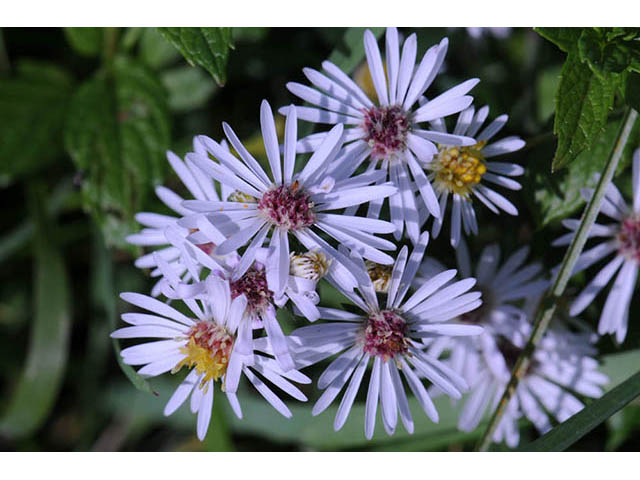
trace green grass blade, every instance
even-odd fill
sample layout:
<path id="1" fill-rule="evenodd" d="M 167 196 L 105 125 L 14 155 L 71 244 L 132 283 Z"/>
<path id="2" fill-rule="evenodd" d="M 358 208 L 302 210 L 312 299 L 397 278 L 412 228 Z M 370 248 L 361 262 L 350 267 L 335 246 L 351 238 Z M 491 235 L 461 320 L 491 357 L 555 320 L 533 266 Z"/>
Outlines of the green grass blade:
<path id="1" fill-rule="evenodd" d="M 637 372 L 627 380 L 597 400 L 588 405 L 582 410 L 535 441 L 522 447 L 522 451 L 564 451 L 611 416 L 640 395 L 640 372 Z"/>
<path id="2" fill-rule="evenodd" d="M 61 387 L 68 358 L 71 320 L 71 309 L 68 274 L 65 267 L 62 254 L 56 243 L 46 211 L 44 203 L 44 194 L 34 189 L 31 193 L 30 200 L 31 213 L 35 227 L 34 246 L 35 274 L 34 283 L 35 293 L 34 316 L 24 370 L 9 401 L 0 423 L 0 434 L 13 438 L 27 437 L 33 433 L 44 423 L 53 407 Z"/>

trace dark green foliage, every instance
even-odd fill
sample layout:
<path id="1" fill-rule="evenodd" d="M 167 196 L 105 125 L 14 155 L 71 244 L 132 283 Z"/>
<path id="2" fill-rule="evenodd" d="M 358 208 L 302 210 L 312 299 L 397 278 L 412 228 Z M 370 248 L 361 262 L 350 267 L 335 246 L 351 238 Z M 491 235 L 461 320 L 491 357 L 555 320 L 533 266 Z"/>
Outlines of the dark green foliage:
<path id="1" fill-rule="evenodd" d="M 158 29 L 162 35 L 174 45 L 192 66 L 198 65 L 208 71 L 221 87 L 226 81 L 226 67 L 229 54 L 229 50 L 232 46 L 230 28 L 202 27 L 164 27 Z"/>

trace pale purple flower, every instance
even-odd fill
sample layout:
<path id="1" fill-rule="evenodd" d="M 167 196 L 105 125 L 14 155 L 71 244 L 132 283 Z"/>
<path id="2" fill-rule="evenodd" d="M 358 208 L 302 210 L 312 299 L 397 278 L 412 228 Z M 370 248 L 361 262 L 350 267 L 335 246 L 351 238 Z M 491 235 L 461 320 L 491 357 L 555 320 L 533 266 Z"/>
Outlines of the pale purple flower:
<path id="1" fill-rule="evenodd" d="M 466 95 L 477 83 L 477 79 L 468 80 L 418 106 L 418 101 L 432 84 L 442 65 L 448 46 L 447 38 L 430 48 L 416 65 L 417 38 L 414 33 L 404 41 L 401 54 L 397 28 L 387 28 L 384 64 L 374 34 L 368 30 L 364 33 L 364 45 L 368 66 L 377 95 L 377 101 L 369 99 L 358 85 L 344 72 L 328 60 L 322 63 L 323 73 L 307 67 L 303 71 L 315 89 L 292 81 L 286 87 L 295 95 L 315 107 L 296 106 L 297 117 L 310 122 L 345 126 L 344 138 L 346 146 L 330 167 L 329 174 L 337 178 L 346 178 L 352 175 L 365 160 L 370 159 L 370 169 L 379 163 L 389 176 L 378 179 L 379 184 L 388 178 L 398 189 L 398 193 L 389 197 L 391 220 L 396 227 L 395 238 L 400 239 L 406 226 L 407 233 L 413 244 L 417 242 L 420 232 L 417 209 L 421 203 L 436 217 L 440 216 L 440 209 L 432 187 L 419 164 L 430 161 L 437 152 L 436 144 L 453 145 L 471 145 L 476 142 L 466 136 L 438 131 L 430 128 L 428 122 L 459 112 L 470 105 L 472 98 Z M 328 134 L 323 132 L 305 137 L 298 142 L 297 151 L 302 152 L 314 151 Z M 384 198 L 370 201 L 367 214 L 371 218 L 378 218 Z M 414 194 L 416 189 L 421 193 L 417 202 Z M 355 206 L 346 211 L 354 214 Z M 284 107 L 279 111 L 286 112 L 290 107 Z"/>
<path id="2" fill-rule="evenodd" d="M 137 371 L 141 376 L 152 377 L 168 372 L 176 373 L 184 367 L 190 371 L 168 402 L 164 411 L 165 415 L 172 415 L 191 395 L 190 406 L 192 413 L 197 413 L 197 435 L 200 440 L 204 440 L 210 420 L 214 398 L 214 387 L 216 382 L 221 382 L 221 390 L 226 396 L 235 414 L 242 419 L 242 412 L 236 394 L 240 377 L 242 373 L 272 406 L 284 416 L 291 417 L 290 410 L 256 373 L 272 383 L 289 395 L 301 401 L 307 400 L 304 394 L 290 382 L 309 383 L 309 378 L 293 369 L 285 373 L 271 356 L 271 352 L 263 348 L 269 355 L 255 354 L 251 324 L 243 316 L 248 303 L 244 294 L 233 299 L 229 283 L 214 275 L 209 275 L 205 281 L 208 295 L 206 300 L 185 299 L 184 303 L 194 316 L 187 316 L 174 308 L 149 296 L 136 293 L 121 293 L 122 299 L 151 313 L 124 313 L 121 318 L 131 326 L 120 328 L 110 335 L 117 339 L 148 338 L 161 339 L 122 349 L 121 353 L 124 363 L 131 365 L 144 365 Z"/>
<path id="3" fill-rule="evenodd" d="M 483 331 L 479 326 L 450 324 L 449 320 L 477 308 L 481 303 L 479 292 L 468 292 L 475 283 L 475 279 L 466 279 L 441 288 L 457 274 L 454 269 L 435 276 L 406 298 L 413 279 L 420 265 L 428 240 L 428 234 L 424 232 L 410 257 L 406 246 L 401 250 L 394 265 L 385 304 L 381 305 L 373 284 L 368 275 L 363 276 L 367 279 L 357 286 L 358 292 L 344 289 L 343 294 L 360 309 L 359 313 L 320 307 L 321 318 L 330 321 L 296 329 L 289 337 L 297 366 L 301 368 L 337 355 L 318 379 L 318 387 L 324 391 L 312 410 L 313 415 L 317 415 L 326 409 L 346 386 L 334 423 L 334 429 L 339 430 L 345 423 L 368 366 L 373 365 L 368 384 L 365 420 L 365 437 L 373 437 L 377 408 L 380 401 L 384 427 L 388 434 L 393 434 L 399 417 L 409 433 L 413 433 L 413 422 L 401 374 L 430 419 L 438 422 L 438 414 L 420 378 L 424 377 L 454 398 L 460 398 L 468 384 L 449 367 L 424 352 L 425 342 L 444 336 L 458 336 L 477 335 Z M 354 255 L 354 260 L 363 274 L 367 272 L 361 257 Z M 256 341 L 256 348 L 269 347 L 268 339 Z"/>
<path id="4" fill-rule="evenodd" d="M 373 235 L 377 233 L 392 233 L 395 227 L 390 222 L 330 212 L 385 197 L 395 192 L 396 188 L 388 183 L 372 185 L 385 176 L 385 172 L 372 171 L 347 179 L 337 179 L 327 175 L 327 168 L 342 146 L 342 124 L 333 128 L 299 172 L 295 173 L 296 154 L 297 118 L 295 109 L 291 109 L 285 124 L 284 158 L 282 163 L 272 112 L 268 103 L 263 101 L 261 107 L 261 120 L 262 132 L 272 176 L 268 176 L 257 162 L 242 145 L 235 134 L 227 124 L 223 124 L 228 140 L 243 160 L 237 158 L 212 139 L 199 136 L 202 146 L 220 163 L 215 163 L 206 155 L 196 152 L 186 155 L 206 174 L 240 194 L 242 201 L 220 201 L 196 200 L 183 202 L 183 206 L 197 213 L 183 218 L 179 224 L 188 228 L 197 228 L 205 235 L 209 235 L 205 223 L 224 233 L 227 239 L 217 245 L 213 254 L 226 255 L 249 243 L 234 271 L 233 281 L 238 280 L 252 265 L 257 251 L 267 240 L 271 252 L 267 261 L 267 280 L 269 288 L 279 297 L 287 287 L 290 267 L 290 253 L 289 238 L 293 236 L 310 251 L 319 251 L 336 262 L 327 278 L 347 288 L 356 284 L 352 272 L 353 261 L 321 238 L 317 231 L 324 232 L 341 244 L 369 259 L 382 263 L 391 263 L 394 259 L 382 251 L 396 249 L 393 243 Z"/>
<path id="5" fill-rule="evenodd" d="M 581 253 L 574 268 L 573 275 L 584 270 L 613 253 L 613 258 L 595 275 L 574 301 L 569 312 L 573 316 L 579 315 L 595 298 L 598 294 L 610 281 L 617 274 L 602 310 L 598 327 L 598 334 L 615 334 L 616 341 L 620 343 L 624 341 L 628 328 L 629 307 L 636 283 L 640 261 L 640 148 L 634 152 L 632 170 L 633 201 L 630 208 L 613 182 L 608 185 L 599 211 L 614 221 L 605 225 L 594 223 L 589 233 L 589 238 L 604 238 L 601 243 Z M 557 239 L 552 245 L 569 245 L 579 225 L 580 220 L 563 220 L 563 225 L 573 231 Z M 594 189 L 585 188 L 580 192 L 587 202 L 593 195 Z"/>
<path id="6" fill-rule="evenodd" d="M 523 175 L 524 170 L 521 166 L 511 163 L 506 163 L 486 160 L 520 150 L 526 143 L 517 136 L 511 136 L 492 142 L 493 137 L 503 128 L 508 119 L 508 115 L 501 115 L 480 131 L 489 113 L 489 106 L 484 106 L 476 112 L 473 105 L 460 113 L 453 134 L 471 136 L 476 140 L 467 146 L 457 147 L 439 145 L 437 155 L 423 165 L 429 173 L 428 178 L 435 188 L 440 207 L 440 215 L 435 217 L 431 231 L 434 238 L 438 236 L 443 225 L 449 198 L 451 197 L 451 211 L 450 238 L 452 246 L 457 247 L 461 237 L 461 229 L 467 235 L 477 235 L 478 227 L 473 201 L 477 199 L 493 212 L 498 214 L 500 209 L 511 215 L 518 215 L 517 208 L 507 199 L 495 190 L 491 184 L 511 190 L 521 190 L 521 184 L 507 177 Z M 447 132 L 444 119 L 438 119 L 431 124 L 435 131 Z M 420 207 L 420 225 L 424 224 L 432 213 L 425 208 Z"/>

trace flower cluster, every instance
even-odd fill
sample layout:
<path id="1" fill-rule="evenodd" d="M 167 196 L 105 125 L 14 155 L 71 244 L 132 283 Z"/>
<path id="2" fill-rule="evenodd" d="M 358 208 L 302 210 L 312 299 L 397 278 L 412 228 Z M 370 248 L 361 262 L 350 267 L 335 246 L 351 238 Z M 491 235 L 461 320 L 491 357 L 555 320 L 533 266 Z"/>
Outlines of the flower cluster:
<path id="1" fill-rule="evenodd" d="M 266 157 L 263 163 L 253 157 L 229 125 L 223 122 L 225 141 L 198 135 L 183 160 L 169 151 L 168 161 L 190 195 L 186 199 L 160 185 L 155 193 L 176 215 L 139 213 L 136 218 L 145 228 L 128 239 L 133 244 L 155 248 L 135 262 L 158 279 L 149 295 L 122 293 L 123 300 L 149 313 L 126 313 L 121 317 L 129 326 L 115 330 L 112 337 L 158 339 L 121 350 L 124 363 L 142 366 L 137 373 L 150 376 L 189 370 L 164 410 L 169 416 L 191 395 L 190 408 L 197 416 L 197 435 L 202 440 L 207 432 L 217 382 L 238 418 L 243 414 L 236 394 L 243 375 L 275 410 L 288 417 L 292 413 L 279 396 L 283 393 L 303 402 L 308 399 L 297 385 L 312 382 L 300 370 L 330 359 L 316 385 L 322 392 L 311 412 L 317 416 L 343 392 L 333 424 L 337 431 L 345 424 L 359 390 L 366 392 L 365 437 L 372 438 L 379 404 L 385 432 L 393 435 L 399 420 L 410 434 L 414 428 L 406 387 L 412 392 L 428 419 L 439 421 L 433 397 L 444 394 L 456 401 L 467 391 L 458 426 L 465 431 L 475 428 L 502 395 L 515 361 L 531 333 L 533 312 L 549 283 L 538 264 L 524 265 L 529 251 L 525 246 L 500 263 L 500 250 L 496 244 L 483 249 L 474 271 L 465 237 L 478 234 L 477 202 L 495 213 L 519 214 L 515 207 L 496 187 L 517 191 L 521 185 L 511 178 L 525 173 L 521 166 L 494 160 L 525 146 L 518 136 L 495 139 L 508 120 L 504 114 L 487 123 L 490 107 L 475 108 L 469 92 L 479 81 L 473 78 L 440 93 L 432 87 L 446 57 L 447 38 L 418 57 L 415 33 L 402 40 L 394 27 L 386 31 L 384 61 L 373 32 L 364 33 L 364 49 L 374 91 L 368 92 L 330 61 L 322 62 L 322 72 L 308 67 L 303 71 L 311 86 L 288 82 L 287 89 L 307 105 L 288 105 L 278 110 L 286 117 L 282 144 L 278 139 L 273 112 L 267 100 L 261 103 L 259 118 Z M 517 420 L 524 415 L 542 432 L 550 428 L 550 416 L 562 421 L 583 407 L 573 392 L 597 398 L 607 378 L 597 371 L 592 332 L 578 331 L 558 319 L 544 339 L 493 440 L 513 446 L 518 442 Z M 612 237 L 605 245 L 584 253 L 579 263 L 582 270 L 614 250 L 617 254 L 576 300 L 570 313 L 581 312 L 618 268 L 622 266 L 603 314 L 599 333 L 616 332 L 620 340 L 626 331 L 628 306 L 640 256 L 640 155 L 634 162 L 634 209 L 630 210 L 612 185 L 602 210 L 619 223 L 594 227 L 593 235 Z M 430 238 L 437 237 L 446 222 L 459 267 L 450 270 L 425 254 Z M 343 308 L 325 308 L 317 291 L 318 281 L 327 282 L 346 298 Z M 285 335 L 276 311 L 288 307 L 305 324 Z M 298 140 L 300 120 L 327 126 Z M 412 247 L 396 245 L 405 235 Z"/>

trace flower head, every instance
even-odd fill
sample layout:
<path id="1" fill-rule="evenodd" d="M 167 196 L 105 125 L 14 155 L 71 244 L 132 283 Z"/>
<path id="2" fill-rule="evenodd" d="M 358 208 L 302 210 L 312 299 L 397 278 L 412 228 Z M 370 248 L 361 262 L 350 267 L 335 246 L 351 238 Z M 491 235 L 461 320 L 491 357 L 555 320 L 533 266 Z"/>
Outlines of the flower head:
<path id="1" fill-rule="evenodd" d="M 633 193 L 632 206 L 628 205 L 619 191 L 613 183 L 608 184 L 599 212 L 614 221 L 606 225 L 594 223 L 589 233 L 590 238 L 604 238 L 601 243 L 581 253 L 574 268 L 573 275 L 584 270 L 612 254 L 614 255 L 577 297 L 571 306 L 570 314 L 574 316 L 580 314 L 595 298 L 602 289 L 616 276 L 601 313 L 598 329 L 599 334 L 615 334 L 617 342 L 624 341 L 628 329 L 629 307 L 636 282 L 640 263 L 640 148 L 634 152 L 632 169 Z M 570 243 L 580 223 L 579 220 L 564 220 L 563 225 L 573 231 L 555 240 L 554 245 L 566 245 Z M 593 189 L 584 188 L 581 193 L 587 201 L 593 196 Z"/>
<path id="2" fill-rule="evenodd" d="M 200 440 L 204 439 L 211 416 L 215 383 L 221 382 L 221 388 L 237 416 L 241 418 L 242 414 L 236 394 L 242 372 L 267 401 L 283 415 L 290 417 L 292 413 L 278 397 L 254 372 L 271 381 L 290 395 L 304 402 L 307 398 L 289 380 L 308 384 L 309 379 L 295 370 L 284 372 L 271 356 L 272 352 L 267 350 L 268 356 L 254 353 L 252 330 L 244 315 L 248 302 L 244 295 L 236 296 L 233 300 L 228 282 L 210 274 L 206 281 L 208 296 L 200 302 L 185 301 L 195 318 L 185 315 L 174 308 L 151 297 L 135 293 L 122 293 L 122 299 L 149 312 L 144 314 L 136 313 L 123 314 L 122 319 L 131 325 L 114 331 L 111 336 L 118 339 L 141 338 L 155 338 L 159 340 L 125 348 L 121 353 L 125 363 L 131 365 L 144 365 L 137 372 L 143 376 L 152 377 L 168 372 L 177 373 L 184 368 L 190 371 L 167 403 L 164 413 L 170 416 L 191 394 L 191 410 L 198 414 L 197 433 Z"/>
<path id="3" fill-rule="evenodd" d="M 368 439 L 373 436 L 378 402 L 381 403 L 383 424 L 389 435 L 395 431 L 399 411 L 401 420 L 408 432 L 413 433 L 413 423 L 401 374 L 427 414 L 433 421 L 438 421 L 438 414 L 420 378 L 424 377 L 456 399 L 468 387 L 461 376 L 424 351 L 428 344 L 441 337 L 479 335 L 483 328 L 475 325 L 455 325 L 448 323 L 451 319 L 477 308 L 481 304 L 479 292 L 467 292 L 475 283 L 475 279 L 466 279 L 441 288 L 455 276 L 455 270 L 446 271 L 436 275 L 406 298 L 428 242 L 428 234 L 424 233 L 410 257 L 406 246 L 401 250 L 395 263 L 384 305 L 380 304 L 374 285 L 369 277 L 354 291 L 341 291 L 360 309 L 358 313 L 320 307 L 320 316 L 328 322 L 297 329 L 288 338 L 298 366 L 304 367 L 338 354 L 319 378 L 318 387 L 324 391 L 311 412 L 316 415 L 326 409 L 346 386 L 333 426 L 338 431 L 345 423 L 368 366 L 373 365 L 369 380 L 365 420 L 365 434 Z M 355 256 L 354 261 L 363 272 L 367 270 L 361 258 Z"/>
<path id="4" fill-rule="evenodd" d="M 398 188 L 398 193 L 390 196 L 391 220 L 396 227 L 395 238 L 400 239 L 405 229 L 413 244 L 417 242 L 420 232 L 417 215 L 418 204 L 424 204 L 432 215 L 440 217 L 440 209 L 432 186 L 419 164 L 430 161 L 437 152 L 436 143 L 457 146 L 471 146 L 476 142 L 463 134 L 450 134 L 430 129 L 428 123 L 438 118 L 456 113 L 469 106 L 472 100 L 467 94 L 477 83 L 476 79 L 469 80 L 419 105 L 418 101 L 432 84 L 444 60 L 448 45 L 447 39 L 432 47 L 416 63 L 417 39 L 414 33 L 405 40 L 401 52 L 397 29 L 389 27 L 386 32 L 386 56 L 384 64 L 374 34 L 368 30 L 364 33 L 364 44 L 368 68 L 377 97 L 371 100 L 355 82 L 330 61 L 322 62 L 323 73 L 309 68 L 302 70 L 315 89 L 292 81 L 286 85 L 293 94 L 315 107 L 293 106 L 299 118 L 311 122 L 346 126 L 344 137 L 346 146 L 329 167 L 328 174 L 337 179 L 350 177 L 368 159 L 373 166 L 381 165 L 391 183 Z M 301 139 L 296 147 L 299 152 L 315 151 L 328 133 L 316 133 Z M 366 216 L 377 219 L 384 199 L 371 203 Z M 421 194 L 417 203 L 414 194 L 414 181 Z M 284 107 L 281 112 L 289 111 L 290 107 Z M 349 214 L 355 212 L 355 207 L 348 210 Z"/>
<path id="5" fill-rule="evenodd" d="M 432 160 L 424 164 L 430 180 L 434 185 L 442 213 L 433 220 L 432 235 L 437 238 L 443 225 L 449 197 L 451 197 L 451 243 L 455 248 L 461 239 L 461 229 L 466 235 L 479 233 L 473 201 L 477 199 L 495 213 L 500 209 L 511 215 L 517 215 L 517 209 L 513 204 L 489 185 L 493 184 L 512 190 L 520 190 L 520 184 L 508 177 L 521 175 L 525 172 L 519 165 L 492 161 L 493 157 L 517 151 L 524 146 L 524 141 L 514 135 L 491 143 L 492 138 L 503 128 L 507 121 L 507 115 L 499 116 L 485 128 L 480 130 L 488 115 L 490 109 L 486 106 L 476 111 L 473 105 L 460 113 L 454 134 L 466 135 L 476 140 L 470 145 L 457 147 L 439 144 L 437 153 Z M 435 130 L 446 132 L 445 119 L 438 119 L 432 123 Z M 424 224 L 431 214 L 429 210 L 420 208 L 420 225 Z"/>
<path id="6" fill-rule="evenodd" d="M 385 176 L 374 171 L 345 180 L 336 179 L 327 173 L 328 167 L 342 146 L 343 125 L 335 125 L 299 173 L 294 173 L 296 160 L 297 115 L 295 108 L 289 111 L 285 124 L 284 157 L 282 163 L 271 108 L 265 100 L 261 107 L 262 133 L 271 170 L 271 178 L 243 146 L 229 126 L 223 125 L 228 139 L 242 159 L 237 158 L 208 137 L 198 137 L 206 152 L 194 152 L 186 156 L 206 174 L 227 187 L 250 197 L 252 201 L 184 201 L 184 207 L 192 210 L 193 214 L 183 218 L 179 223 L 187 228 L 204 219 L 215 229 L 230 232 L 225 240 L 217 244 L 213 254 L 226 255 L 248 243 L 235 270 L 235 276 L 241 276 L 247 271 L 257 251 L 267 242 L 271 253 L 266 260 L 268 288 L 279 298 L 287 287 L 289 273 L 290 237 L 294 237 L 310 251 L 316 251 L 337 262 L 328 274 L 333 281 L 352 288 L 355 283 L 349 258 L 321 238 L 317 232 L 322 231 L 350 249 L 381 263 L 390 263 L 393 258 L 380 250 L 393 250 L 396 246 L 391 242 L 375 237 L 375 233 L 391 233 L 395 227 L 388 222 L 328 212 L 383 198 L 397 191 L 391 184 L 370 185 Z M 208 157 L 213 156 L 219 163 L 213 161 Z M 236 199 L 247 199 L 235 194 Z"/>

